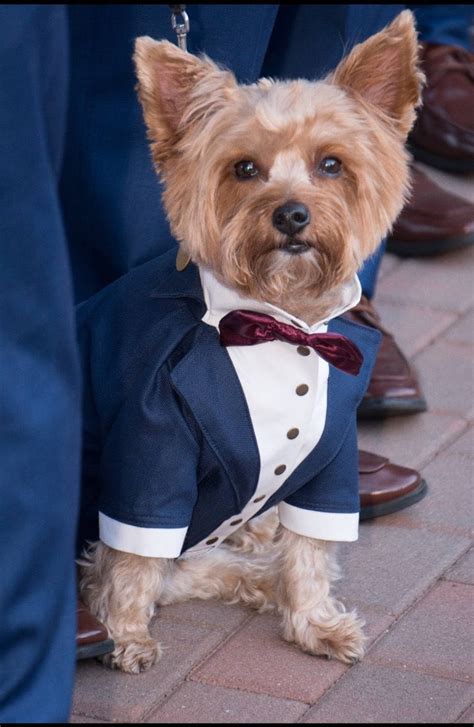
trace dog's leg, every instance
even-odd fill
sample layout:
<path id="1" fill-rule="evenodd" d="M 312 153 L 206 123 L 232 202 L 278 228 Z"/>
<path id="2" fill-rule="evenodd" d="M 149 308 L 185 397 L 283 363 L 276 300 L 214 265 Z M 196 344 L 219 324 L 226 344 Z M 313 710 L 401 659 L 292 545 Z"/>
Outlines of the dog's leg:
<path id="1" fill-rule="evenodd" d="M 154 604 L 159 599 L 167 573 L 173 568 L 174 561 L 162 558 L 147 558 L 117 551 L 99 542 L 92 546 L 86 555 L 78 562 L 81 567 L 80 578 L 80 589 L 81 597 L 94 615 L 104 623 L 115 642 L 115 650 L 101 658 L 109 667 L 132 673 L 137 673 L 149 669 L 161 656 L 161 645 L 150 636 L 148 626 L 154 611 Z"/>
<path id="2" fill-rule="evenodd" d="M 273 547 L 273 542 L 279 523 L 278 515 L 275 509 L 264 513 L 263 515 L 255 517 L 229 536 L 224 542 L 229 547 L 235 552 L 263 554 L 264 552 Z"/>
<path id="3" fill-rule="evenodd" d="M 229 604 L 242 603 L 260 611 L 270 610 L 275 607 L 274 591 L 277 561 L 275 552 L 270 549 L 266 553 L 254 556 L 233 551 L 224 544 L 214 550 L 194 558 L 181 558 L 177 561 L 174 570 L 168 574 L 162 594 L 159 600 L 159 605 L 168 605 L 193 598 L 204 599 L 218 598 Z"/>
<path id="4" fill-rule="evenodd" d="M 281 526 L 275 540 L 280 552 L 281 565 L 278 586 L 278 604 L 283 616 L 283 639 L 298 644 L 302 650 L 313 654 L 336 658 L 348 664 L 362 657 L 366 638 L 362 632 L 363 622 L 358 619 L 355 612 L 346 612 L 344 605 L 330 595 L 331 582 L 338 578 L 338 568 L 332 551 L 335 544 L 298 535 Z"/>

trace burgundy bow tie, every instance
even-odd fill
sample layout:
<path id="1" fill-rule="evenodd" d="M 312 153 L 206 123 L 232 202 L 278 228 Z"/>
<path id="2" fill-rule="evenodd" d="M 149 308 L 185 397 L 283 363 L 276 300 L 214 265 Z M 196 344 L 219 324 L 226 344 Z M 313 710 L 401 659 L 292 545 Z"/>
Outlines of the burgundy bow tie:
<path id="1" fill-rule="evenodd" d="M 222 318 L 219 324 L 221 346 L 242 345 L 253 345 L 278 339 L 297 345 L 304 345 L 313 348 L 324 360 L 345 372 L 354 375 L 358 374 L 364 358 L 357 346 L 345 336 L 333 333 L 325 333 L 309 334 L 291 325 L 282 323 L 268 315 L 253 311 L 237 310 L 229 313 Z"/>

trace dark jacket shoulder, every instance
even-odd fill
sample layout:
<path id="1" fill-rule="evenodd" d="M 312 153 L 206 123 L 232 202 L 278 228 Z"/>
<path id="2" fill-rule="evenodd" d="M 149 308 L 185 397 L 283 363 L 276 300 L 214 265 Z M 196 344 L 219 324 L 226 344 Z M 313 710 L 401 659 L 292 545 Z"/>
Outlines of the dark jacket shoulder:
<path id="1" fill-rule="evenodd" d="M 115 408 L 115 400 L 125 398 L 138 377 L 146 378 L 153 371 L 158 371 L 184 337 L 197 328 L 205 309 L 201 291 L 198 271 L 193 265 L 181 273 L 175 270 L 176 251 L 172 250 L 132 270 L 77 307 L 76 311 L 78 336 L 86 394 L 101 398 L 100 404 L 108 409 Z"/>

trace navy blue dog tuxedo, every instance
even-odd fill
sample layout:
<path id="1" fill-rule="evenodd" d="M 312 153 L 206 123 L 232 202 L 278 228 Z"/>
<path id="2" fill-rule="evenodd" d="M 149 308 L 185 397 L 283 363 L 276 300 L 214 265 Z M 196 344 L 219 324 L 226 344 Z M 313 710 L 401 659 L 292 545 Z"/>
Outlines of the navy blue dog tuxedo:
<path id="1" fill-rule="evenodd" d="M 301 535 L 328 540 L 353 540 L 357 539 L 359 501 L 356 409 L 366 389 L 381 334 L 337 316 L 358 302 L 361 290 L 357 279 L 347 287 L 335 317 L 311 327 L 271 305 L 245 299 L 216 279 L 210 271 L 191 264 L 183 272 L 176 272 L 174 250 L 137 267 L 78 307 L 77 315 L 84 381 L 83 483 L 79 546 L 98 538 L 115 549 L 151 557 L 188 557 L 213 548 L 245 522 L 278 504 L 281 523 Z M 221 346 L 217 324 L 233 307 L 274 313 L 276 319 L 304 328 L 341 334 L 356 343 L 364 358 L 358 376 L 350 375 L 327 363 L 312 349 L 277 340 L 256 346 Z"/>

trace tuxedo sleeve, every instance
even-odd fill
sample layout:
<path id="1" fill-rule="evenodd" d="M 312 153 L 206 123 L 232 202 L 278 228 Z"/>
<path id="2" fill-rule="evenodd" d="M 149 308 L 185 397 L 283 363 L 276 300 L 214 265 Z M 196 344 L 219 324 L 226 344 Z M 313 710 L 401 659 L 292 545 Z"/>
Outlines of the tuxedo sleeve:
<path id="1" fill-rule="evenodd" d="M 279 504 L 279 517 L 283 526 L 298 534 L 323 540 L 338 541 L 355 541 L 358 537 L 359 507 L 359 485 L 357 435 L 355 415 L 337 455 L 310 481 Z"/>
<path id="2" fill-rule="evenodd" d="M 98 476 L 100 493 L 98 500 L 100 539 L 112 548 L 144 556 L 173 558 L 180 555 L 197 496 L 197 466 L 199 450 L 195 430 L 189 414 L 183 410 L 181 403 L 171 384 L 168 365 L 164 364 L 160 370 L 148 375 L 144 372 L 131 387 L 124 402 L 120 405 L 103 436 L 103 445 Z"/>

